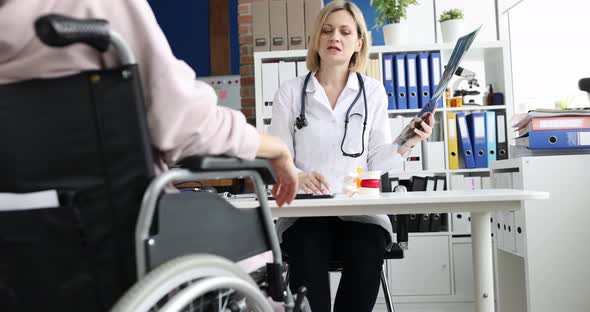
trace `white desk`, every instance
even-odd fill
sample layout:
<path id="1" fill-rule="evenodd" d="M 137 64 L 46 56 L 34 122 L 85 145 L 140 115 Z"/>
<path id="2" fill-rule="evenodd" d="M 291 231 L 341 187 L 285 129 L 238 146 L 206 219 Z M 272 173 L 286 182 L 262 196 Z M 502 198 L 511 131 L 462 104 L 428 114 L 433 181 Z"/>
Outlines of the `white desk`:
<path id="1" fill-rule="evenodd" d="M 398 214 L 452 212 L 471 212 L 471 225 L 474 275 L 477 312 L 490 312 L 494 310 L 493 260 L 492 253 L 490 215 L 492 211 L 518 211 L 525 200 L 544 199 L 549 198 L 549 193 L 522 190 L 504 189 L 488 189 L 473 191 L 416 192 L 402 193 L 382 193 L 379 198 L 337 196 L 331 199 L 314 199 L 296 200 L 291 205 L 279 208 L 273 200 L 269 202 L 273 217 L 336 216 L 367 214 Z"/>

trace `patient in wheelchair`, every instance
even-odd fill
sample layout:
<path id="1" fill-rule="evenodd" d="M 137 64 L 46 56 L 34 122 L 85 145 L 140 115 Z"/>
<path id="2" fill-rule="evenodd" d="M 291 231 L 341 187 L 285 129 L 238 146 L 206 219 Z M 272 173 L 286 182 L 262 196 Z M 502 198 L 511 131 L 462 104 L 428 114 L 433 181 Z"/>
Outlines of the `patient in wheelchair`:
<path id="1" fill-rule="evenodd" d="M 138 277 L 134 271 L 135 249 L 131 241 L 139 212 L 129 207 L 130 203 L 139 205 L 144 190 L 153 176 L 166 172 L 180 161 L 194 155 L 224 155 L 246 160 L 269 159 L 275 180 L 273 193 L 279 205 L 292 202 L 297 189 L 297 177 L 291 156 L 285 144 L 276 137 L 260 134 L 246 120 L 242 113 L 216 105 L 216 94 L 210 86 L 196 80 L 194 70 L 175 57 L 147 2 L 143 0 L 74 0 L 0 0 L 0 139 L 5 143 L 0 158 L 0 193 L 21 194 L 56 188 L 60 204 L 56 209 L 22 209 L 18 211 L 0 206 L 0 311 L 106 311 Z M 59 14 L 81 19 L 105 20 L 128 44 L 134 56 L 127 59 L 121 72 L 107 70 L 118 66 L 121 60 L 115 49 L 96 38 L 59 49 L 69 44 L 58 41 L 50 48 L 38 38 L 33 26 L 38 18 L 47 14 Z M 129 96 L 144 105 L 128 109 L 132 115 L 137 113 L 139 120 L 132 135 L 119 136 L 132 126 L 120 118 L 128 107 L 115 106 L 112 94 L 125 93 L 108 84 L 112 80 L 125 82 L 135 71 L 124 66 L 137 63 L 141 84 Z M 92 98 L 90 109 L 75 105 L 77 96 Z M 97 21 L 96 31 L 100 34 L 102 23 Z M 146 139 L 147 147 L 141 145 L 141 139 Z M 87 116 L 93 123 L 81 121 Z M 148 126 L 142 134 L 142 122 Z M 98 143 L 90 142 L 92 136 Z"/>
<path id="2" fill-rule="evenodd" d="M 294 197 L 296 178 L 290 155 L 285 145 L 279 139 L 258 133 L 255 128 L 247 123 L 244 115 L 240 112 L 216 105 L 217 98 L 213 89 L 206 83 L 196 80 L 194 71 L 183 61 L 176 59 L 147 2 L 142 0 L 120 1 L 115 0 L 95 1 L 36 0 L 25 2 L 12 0 L 0 1 L 0 28 L 2 32 L 0 39 L 0 84 L 36 78 L 58 77 L 83 70 L 113 67 L 116 63 L 116 55 L 111 51 L 101 54 L 86 46 L 77 45 L 64 50 L 47 47 L 36 38 L 32 26 L 36 18 L 45 13 L 59 13 L 79 18 L 95 18 L 108 20 L 112 28 L 119 32 L 128 42 L 137 59 L 143 84 L 144 96 L 153 148 L 159 166 L 174 165 L 178 160 L 190 155 L 226 155 L 246 159 L 258 157 L 272 159 L 273 167 L 277 175 L 284 178 L 279 180 L 283 196 L 279 196 L 281 204 Z"/>

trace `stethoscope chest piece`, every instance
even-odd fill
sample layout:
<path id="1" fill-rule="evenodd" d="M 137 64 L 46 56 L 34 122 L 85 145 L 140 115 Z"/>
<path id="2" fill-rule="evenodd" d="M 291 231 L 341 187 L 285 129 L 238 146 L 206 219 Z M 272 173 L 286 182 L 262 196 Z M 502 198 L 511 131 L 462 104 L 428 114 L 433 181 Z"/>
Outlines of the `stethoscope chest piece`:
<path id="1" fill-rule="evenodd" d="M 306 117 L 303 115 L 297 116 L 295 124 L 297 129 L 300 130 L 308 125 L 308 123 Z"/>

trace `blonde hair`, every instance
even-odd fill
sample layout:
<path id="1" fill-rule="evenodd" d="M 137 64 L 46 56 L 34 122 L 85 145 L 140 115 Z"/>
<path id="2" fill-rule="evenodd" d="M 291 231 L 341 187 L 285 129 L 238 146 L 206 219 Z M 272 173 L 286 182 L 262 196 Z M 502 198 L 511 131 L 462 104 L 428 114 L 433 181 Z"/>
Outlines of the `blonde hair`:
<path id="1" fill-rule="evenodd" d="M 362 46 L 359 52 L 354 52 L 349 63 L 349 70 L 357 72 L 361 72 L 365 69 L 368 58 L 370 43 L 366 23 L 363 15 L 360 9 L 353 2 L 338 0 L 334 0 L 325 6 L 319 13 L 315 21 L 308 46 L 306 63 L 309 70 L 316 73 L 320 68 L 321 64 L 321 60 L 318 51 L 322 26 L 330 13 L 342 10 L 345 10 L 351 14 L 357 26 L 357 35 L 363 42 Z"/>

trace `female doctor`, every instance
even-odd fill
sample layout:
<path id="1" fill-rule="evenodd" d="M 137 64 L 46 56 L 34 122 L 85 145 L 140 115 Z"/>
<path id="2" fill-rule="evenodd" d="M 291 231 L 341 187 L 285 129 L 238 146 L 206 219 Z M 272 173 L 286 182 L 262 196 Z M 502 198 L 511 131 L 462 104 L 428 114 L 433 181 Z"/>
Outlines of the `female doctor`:
<path id="1" fill-rule="evenodd" d="M 274 97 L 270 132 L 278 136 L 287 144 L 298 170 L 300 190 L 309 193 L 341 192 L 344 177 L 357 169 L 387 171 L 403 167 L 403 161 L 414 145 L 430 136 L 434 120 L 431 115 L 426 122 L 420 120 L 423 131 L 414 128 L 415 135 L 403 145 L 393 144 L 387 116 L 387 97 L 382 82 L 357 74 L 363 70 L 368 59 L 369 42 L 364 18 L 358 7 L 351 2 L 335 0 L 329 3 L 318 14 L 309 44 L 307 56 L 307 66 L 311 73 L 285 82 Z M 379 289 L 379 278 L 386 250 L 391 246 L 392 238 L 391 224 L 386 215 L 343 217 L 282 218 L 277 221 L 277 230 L 289 259 L 290 269 L 290 286 L 295 289 L 302 285 L 307 287 L 311 309 L 315 312 L 329 312 L 331 306 L 328 266 L 329 259 L 343 260 L 344 266 L 334 305 L 334 312 L 350 311 L 357 312 L 372 311 Z"/>

